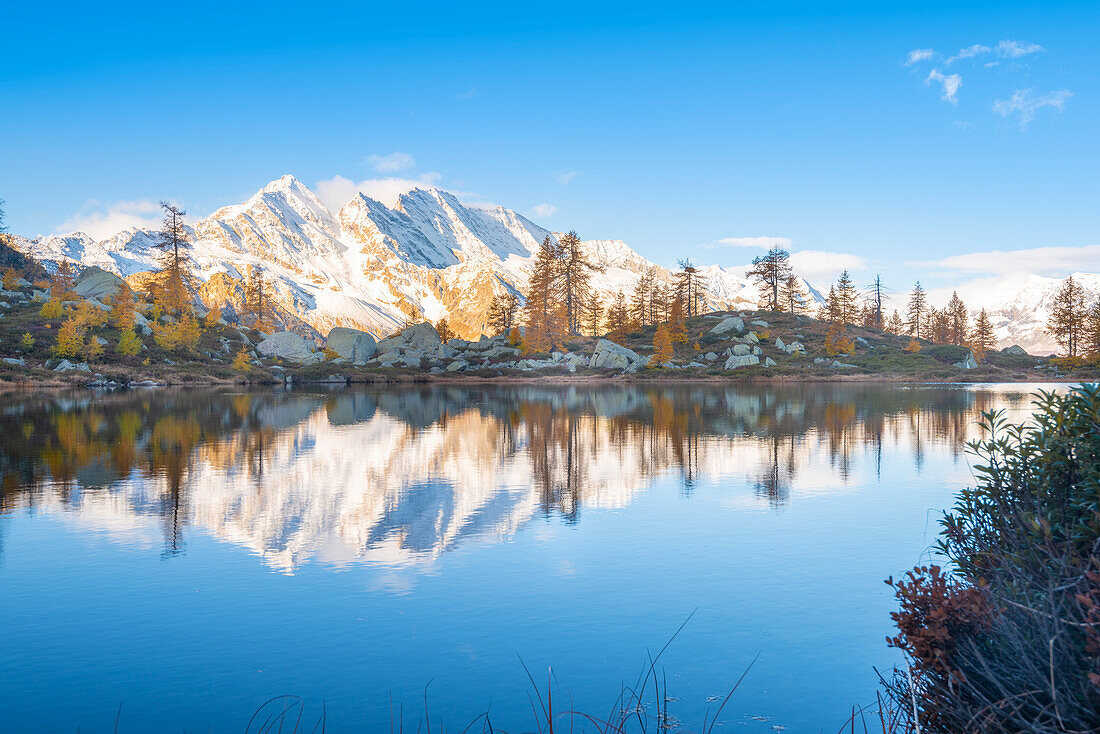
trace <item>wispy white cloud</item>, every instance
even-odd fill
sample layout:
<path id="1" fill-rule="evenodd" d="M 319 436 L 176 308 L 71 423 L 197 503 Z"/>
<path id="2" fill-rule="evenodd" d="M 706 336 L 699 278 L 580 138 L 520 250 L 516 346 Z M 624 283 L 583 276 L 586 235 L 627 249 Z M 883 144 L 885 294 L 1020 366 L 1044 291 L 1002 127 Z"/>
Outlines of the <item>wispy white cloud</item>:
<path id="1" fill-rule="evenodd" d="M 91 201 L 79 211 L 60 224 L 55 231 L 61 235 L 79 231 L 87 234 L 97 240 L 103 240 L 131 227 L 140 228 L 159 228 L 161 220 L 159 203 L 146 199 L 130 200 L 120 200 L 103 207 L 99 202 Z"/>
<path id="2" fill-rule="evenodd" d="M 1076 271 L 1096 271 L 1100 262 L 1100 244 L 1081 246 L 1050 246 L 1009 251 L 997 250 L 959 254 L 935 261 L 910 263 L 915 267 L 935 267 L 954 272 L 961 271 L 988 274 L 1030 273 L 1056 277 L 1062 277 Z"/>
<path id="3" fill-rule="evenodd" d="M 579 171 L 571 170 L 569 171 L 561 172 L 556 175 L 557 180 L 563 185 L 567 185 L 574 179 L 582 173 Z"/>
<path id="4" fill-rule="evenodd" d="M 357 182 L 339 175 L 317 182 L 315 189 L 317 196 L 330 211 L 336 212 L 346 203 L 359 193 L 363 194 L 392 208 L 397 205 L 399 197 L 416 188 L 431 188 L 437 186 L 442 177 L 437 172 L 428 172 L 413 178 L 389 177 L 367 179 Z"/>
<path id="5" fill-rule="evenodd" d="M 727 246 L 762 249 L 770 249 L 773 247 L 777 247 L 788 250 L 792 247 L 792 240 L 788 238 L 775 236 L 745 236 L 741 237 L 729 237 L 718 239 L 718 244 Z"/>
<path id="6" fill-rule="evenodd" d="M 926 48 L 928 49 L 914 49 L 909 52 L 903 66 L 912 66 L 921 62 L 932 59 L 935 55 L 934 49 Z"/>
<path id="7" fill-rule="evenodd" d="M 1013 59 L 1028 55 L 1045 51 L 1043 47 L 1038 44 L 1027 42 L 1022 42 L 1011 40 L 1002 40 L 997 45 L 995 49 L 996 53 L 1001 57 Z"/>
<path id="8" fill-rule="evenodd" d="M 455 101 L 463 101 L 472 99 L 478 96 L 478 89 L 471 85 L 467 90 L 461 93 L 457 94 L 454 98 Z"/>
<path id="9" fill-rule="evenodd" d="M 546 218 L 552 216 L 559 211 L 557 206 L 547 203 L 543 203 L 532 207 L 530 212 L 532 216 L 540 218 Z"/>
<path id="10" fill-rule="evenodd" d="M 934 68 L 926 79 L 925 84 L 928 85 L 934 81 L 940 84 L 942 88 L 941 99 L 955 105 L 958 103 L 958 91 L 962 84 L 962 77 L 958 74 L 950 74 L 946 75 Z"/>
<path id="11" fill-rule="evenodd" d="M 954 55 L 945 60 L 945 65 L 949 65 L 958 61 L 983 55 L 991 52 L 991 48 L 981 44 L 974 44 L 974 45 L 961 49 Z"/>
<path id="12" fill-rule="evenodd" d="M 399 151 L 395 151 L 386 155 L 380 155 L 374 154 L 367 156 L 366 161 L 374 170 L 380 173 L 394 173 L 413 169 L 416 165 L 415 160 L 411 155 Z"/>
<path id="13" fill-rule="evenodd" d="M 853 254 L 815 250 L 801 250 L 791 254 L 790 263 L 796 274 L 812 282 L 824 284 L 836 279 L 844 269 L 852 272 L 868 270 L 868 263 L 862 258 Z"/>
<path id="14" fill-rule="evenodd" d="M 1039 110 L 1048 107 L 1059 112 L 1063 111 L 1066 101 L 1074 94 L 1068 90 L 1055 90 L 1042 95 L 1035 95 L 1031 89 L 1019 89 L 1014 91 L 1011 97 L 1006 100 L 998 100 L 994 102 L 992 110 L 1003 117 L 1016 116 L 1019 127 L 1023 131 L 1032 122 Z"/>

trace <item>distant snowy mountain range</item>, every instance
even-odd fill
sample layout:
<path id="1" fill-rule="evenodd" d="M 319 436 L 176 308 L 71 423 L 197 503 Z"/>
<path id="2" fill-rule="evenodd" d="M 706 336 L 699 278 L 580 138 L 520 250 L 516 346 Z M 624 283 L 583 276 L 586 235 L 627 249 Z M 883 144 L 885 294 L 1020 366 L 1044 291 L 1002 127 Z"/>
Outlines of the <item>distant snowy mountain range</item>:
<path id="1" fill-rule="evenodd" d="M 264 187 L 243 204 L 224 207 L 189 227 L 194 245 L 191 254 L 201 278 L 208 281 L 218 273 L 240 279 L 250 266 L 264 269 L 273 280 L 279 305 L 299 319 L 298 327 L 323 334 L 336 325 L 360 328 L 379 336 L 393 332 L 407 320 L 447 318 L 460 336 L 474 337 L 483 332 L 492 295 L 508 290 L 522 294 L 538 248 L 546 236 L 558 236 L 510 209 L 469 207 L 449 192 L 434 188 L 414 189 L 398 197 L 392 207 L 359 193 L 333 214 L 304 184 L 288 174 Z M 131 228 L 99 242 L 83 233 L 14 239 L 15 248 L 51 266 L 64 259 L 83 266 L 94 265 L 127 277 L 155 268 L 154 231 Z M 1057 280 L 1034 276 L 1034 281 L 1013 299 L 992 311 L 1000 338 L 1005 344 L 1018 343 L 1032 351 L 1054 349 L 1043 329 Z M 630 291 L 647 268 L 656 267 L 662 279 L 672 275 L 618 240 L 585 240 L 591 261 L 601 268 L 592 285 L 601 292 Z M 746 277 L 747 266 L 729 268 L 713 265 L 700 268 L 709 282 L 709 307 L 719 310 L 752 307 L 757 301 L 757 290 Z M 1100 295 L 1100 275 L 1083 274 L 1078 277 L 1093 296 Z M 820 293 L 807 283 L 814 300 L 822 301 Z"/>

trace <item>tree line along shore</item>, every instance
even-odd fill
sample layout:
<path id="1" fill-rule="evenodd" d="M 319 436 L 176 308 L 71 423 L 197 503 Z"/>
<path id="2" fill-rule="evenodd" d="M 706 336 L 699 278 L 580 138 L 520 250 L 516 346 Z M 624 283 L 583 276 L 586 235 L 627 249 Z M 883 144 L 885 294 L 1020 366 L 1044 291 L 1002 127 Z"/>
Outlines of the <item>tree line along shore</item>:
<path id="1" fill-rule="evenodd" d="M 336 326 L 322 339 L 282 310 L 262 269 L 252 268 L 240 279 L 219 275 L 203 285 L 194 273 L 182 211 L 165 202 L 163 225 L 158 235 L 159 268 L 124 279 L 92 265 L 77 271 L 65 260 L 48 269 L 0 242 L 0 380 L 17 383 L 118 385 L 172 383 L 414 380 L 469 377 L 492 378 L 629 377 L 633 379 L 719 379 L 764 380 L 882 379 L 936 381 L 1000 381 L 1081 380 L 1100 375 L 1100 307 L 1088 307 L 1070 278 L 1057 299 L 1049 329 L 1065 351 L 1057 357 L 1035 357 L 1014 346 L 997 351 L 992 328 L 983 309 L 972 319 L 956 294 L 943 310 L 931 307 L 919 282 L 913 289 L 903 316 L 896 309 L 887 316 L 881 279 L 862 294 L 844 271 L 815 311 L 784 250 L 775 247 L 756 259 L 749 274 L 760 290 L 757 308 L 707 313 L 706 282 L 687 260 L 669 284 L 644 273 L 631 293 L 598 294 L 590 285 L 593 270 L 575 233 L 544 241 L 537 254 L 525 296 L 506 290 L 496 295 L 486 315 L 487 333 L 476 340 L 455 336 L 446 320 L 406 324 L 380 341 L 365 330 Z"/>

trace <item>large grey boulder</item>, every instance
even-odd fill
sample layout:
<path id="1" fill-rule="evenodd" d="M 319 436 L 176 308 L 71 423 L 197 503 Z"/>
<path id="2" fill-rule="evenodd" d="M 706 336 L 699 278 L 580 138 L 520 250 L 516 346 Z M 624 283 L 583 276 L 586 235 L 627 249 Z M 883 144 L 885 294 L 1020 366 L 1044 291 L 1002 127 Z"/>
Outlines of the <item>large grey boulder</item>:
<path id="1" fill-rule="evenodd" d="M 90 369 L 87 363 L 73 363 L 63 358 L 52 370 L 56 372 L 81 371 L 90 372 Z"/>
<path id="2" fill-rule="evenodd" d="M 356 365 L 362 365 L 373 356 L 376 350 L 376 341 L 372 335 L 365 331 L 344 327 L 336 327 L 330 330 L 326 339 L 326 347 L 334 351 L 341 357 Z"/>
<path id="3" fill-rule="evenodd" d="M 441 340 L 439 335 L 434 326 L 428 322 L 423 322 L 408 328 L 401 332 L 401 336 L 408 346 L 414 348 L 434 348 L 441 344 Z"/>
<path id="4" fill-rule="evenodd" d="M 957 368 L 969 370 L 977 368 L 978 364 L 974 357 L 973 353 L 968 353 L 966 358 L 952 365 Z"/>
<path id="5" fill-rule="evenodd" d="M 720 334 L 732 331 L 740 332 L 744 330 L 744 320 L 738 317 L 727 317 L 711 328 L 710 333 L 716 334 Z"/>
<path id="6" fill-rule="evenodd" d="M 730 370 L 742 367 L 756 365 L 760 363 L 759 357 L 755 355 L 732 355 L 725 361 L 724 370 Z"/>
<path id="7" fill-rule="evenodd" d="M 313 364 L 321 361 L 321 357 L 312 351 L 301 335 L 293 332 L 278 332 L 272 334 L 256 345 L 256 350 L 264 356 L 283 359 L 292 362 L 304 364 Z"/>
<path id="8" fill-rule="evenodd" d="M 605 339 L 600 339 L 595 346 L 590 363 L 591 367 L 599 369 L 626 369 L 637 366 L 645 362 L 645 359 L 633 351 L 627 348 Z"/>
<path id="9" fill-rule="evenodd" d="M 728 350 L 728 354 L 741 356 L 746 355 L 750 353 L 750 347 L 746 344 L 737 344 L 730 350 Z"/>
<path id="10" fill-rule="evenodd" d="M 1001 351 L 1006 354 L 1027 356 L 1028 352 L 1022 347 L 1014 344 Z"/>
<path id="11" fill-rule="evenodd" d="M 121 277 L 96 266 L 89 266 L 80 273 L 75 282 L 75 292 L 83 298 L 105 299 L 111 297 L 120 289 L 128 286 Z"/>

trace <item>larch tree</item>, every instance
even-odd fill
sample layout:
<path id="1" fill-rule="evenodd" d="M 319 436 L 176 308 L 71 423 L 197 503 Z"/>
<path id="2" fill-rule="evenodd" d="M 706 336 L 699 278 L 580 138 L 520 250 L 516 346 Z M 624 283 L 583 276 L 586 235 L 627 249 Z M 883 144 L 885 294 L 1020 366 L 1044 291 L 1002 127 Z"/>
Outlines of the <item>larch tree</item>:
<path id="1" fill-rule="evenodd" d="M 527 299 L 524 309 L 526 328 L 524 344 L 526 352 L 548 352 L 563 342 L 568 330 L 567 314 L 563 297 L 560 267 L 559 246 L 547 236 L 537 254 L 529 281 Z"/>
<path id="2" fill-rule="evenodd" d="M 166 312 L 180 314 L 190 310 L 191 298 L 190 291 L 194 284 L 194 279 L 188 265 L 187 254 L 191 246 L 184 223 L 185 211 L 163 200 L 160 205 L 164 213 L 162 226 L 156 237 L 155 246 L 160 252 L 159 262 L 160 268 L 154 281 L 154 301 Z"/>
<path id="3" fill-rule="evenodd" d="M 667 324 L 661 323 L 656 330 L 653 344 L 655 352 L 650 362 L 655 366 L 660 366 L 670 361 L 673 357 L 674 352 L 673 347 L 672 338 Z"/>
<path id="4" fill-rule="evenodd" d="M 630 315 L 625 294 L 621 291 L 617 291 L 608 309 L 607 316 L 607 326 L 610 335 L 616 338 L 621 338 L 630 328 Z"/>
<path id="5" fill-rule="evenodd" d="M 886 324 L 886 331 L 896 335 L 900 335 L 904 332 L 905 326 L 897 310 L 895 308 Z"/>
<path id="6" fill-rule="evenodd" d="M 859 322 L 860 311 L 857 291 L 846 268 L 838 278 L 835 289 L 837 318 L 841 323 L 852 324 Z"/>
<path id="7" fill-rule="evenodd" d="M 630 306 L 630 318 L 636 328 L 641 328 L 654 323 L 653 314 L 654 310 L 653 305 L 654 291 L 658 285 L 656 267 L 649 267 L 641 276 L 635 286 Z"/>
<path id="8" fill-rule="evenodd" d="M 73 268 L 69 261 L 65 260 L 61 260 L 58 264 L 51 278 L 51 297 L 62 301 L 75 299 L 77 295 L 75 292 L 75 278 Z"/>
<path id="9" fill-rule="evenodd" d="M 807 312 L 810 306 L 809 297 L 800 278 L 790 271 L 784 279 L 780 288 L 780 303 L 781 309 L 792 314 L 799 314 Z"/>
<path id="10" fill-rule="evenodd" d="M 826 297 L 825 301 L 821 306 L 818 313 L 818 319 L 832 323 L 840 320 L 841 309 L 835 286 L 830 286 L 830 290 Z"/>
<path id="11" fill-rule="evenodd" d="M 982 308 L 975 319 L 974 326 L 970 336 L 969 344 L 976 355 L 979 353 L 983 355 L 993 350 L 996 346 L 996 339 L 993 328 L 988 316 L 986 309 Z"/>
<path id="12" fill-rule="evenodd" d="M 518 296 L 509 290 L 502 293 L 494 295 L 490 305 L 487 317 L 487 325 L 493 335 L 506 334 L 515 324 L 515 319 L 519 304 Z"/>
<path id="13" fill-rule="evenodd" d="M 456 336 L 456 334 L 450 326 L 448 321 L 445 317 L 440 319 L 435 323 L 435 328 L 439 336 L 441 342 L 445 343 Z"/>
<path id="14" fill-rule="evenodd" d="M 135 301 L 133 292 L 129 287 L 123 286 L 117 289 L 108 300 L 108 304 L 111 308 L 110 315 L 113 325 L 121 330 L 133 327 L 135 322 Z"/>
<path id="15" fill-rule="evenodd" d="M 1083 289 L 1071 276 L 1065 279 L 1054 298 L 1047 330 L 1065 352 L 1065 356 L 1072 358 L 1078 356 L 1087 314 Z"/>
<path id="16" fill-rule="evenodd" d="M 556 253 L 560 259 L 561 287 L 566 313 L 567 327 L 569 334 L 580 334 L 584 306 L 587 301 L 591 288 L 591 275 L 600 269 L 590 261 L 576 231 L 571 231 L 561 237 Z"/>
<path id="17" fill-rule="evenodd" d="M 687 343 L 688 339 L 685 318 L 685 310 L 682 299 L 678 295 L 673 298 L 669 309 L 668 328 L 667 330 L 672 340 L 677 343 Z"/>
<path id="18" fill-rule="evenodd" d="M 245 285 L 245 310 L 252 320 L 254 328 L 263 331 L 273 326 L 273 285 L 260 267 L 250 266 Z"/>
<path id="19" fill-rule="evenodd" d="M 778 246 L 773 246 L 765 255 L 754 258 L 752 262 L 752 268 L 748 271 L 747 276 L 756 283 L 761 297 L 760 304 L 763 309 L 777 312 L 782 310 L 780 298 L 780 290 L 788 275 L 792 272 L 789 252 Z"/>
<path id="20" fill-rule="evenodd" d="M 707 285 L 705 276 L 693 264 L 690 259 L 681 259 L 678 263 L 681 269 L 675 274 L 676 286 L 676 292 L 680 297 L 683 303 L 687 317 L 695 316 L 700 313 L 704 303 Z"/>
<path id="21" fill-rule="evenodd" d="M 948 327 L 947 342 L 954 345 L 964 346 L 968 344 L 969 328 L 968 309 L 955 291 L 954 291 L 946 309 L 948 320 Z"/>
<path id="22" fill-rule="evenodd" d="M 598 292 L 592 290 L 583 305 L 582 312 L 582 331 L 593 337 L 597 337 L 602 333 L 601 328 L 604 317 L 604 309 L 602 300 Z"/>
<path id="23" fill-rule="evenodd" d="M 918 280 L 910 294 L 905 322 L 907 334 L 915 338 L 924 336 L 926 312 L 928 308 L 926 293 Z"/>
<path id="24" fill-rule="evenodd" d="M 1082 350 L 1083 354 L 1094 360 L 1100 359 L 1100 300 L 1097 300 L 1088 311 L 1083 336 Z"/>
<path id="25" fill-rule="evenodd" d="M 872 312 L 871 318 L 865 320 L 865 325 L 880 330 L 885 330 L 887 321 L 884 310 L 884 303 L 886 299 L 886 289 L 882 282 L 881 276 L 877 274 L 873 283 L 872 283 L 868 292 L 868 298 Z"/>

